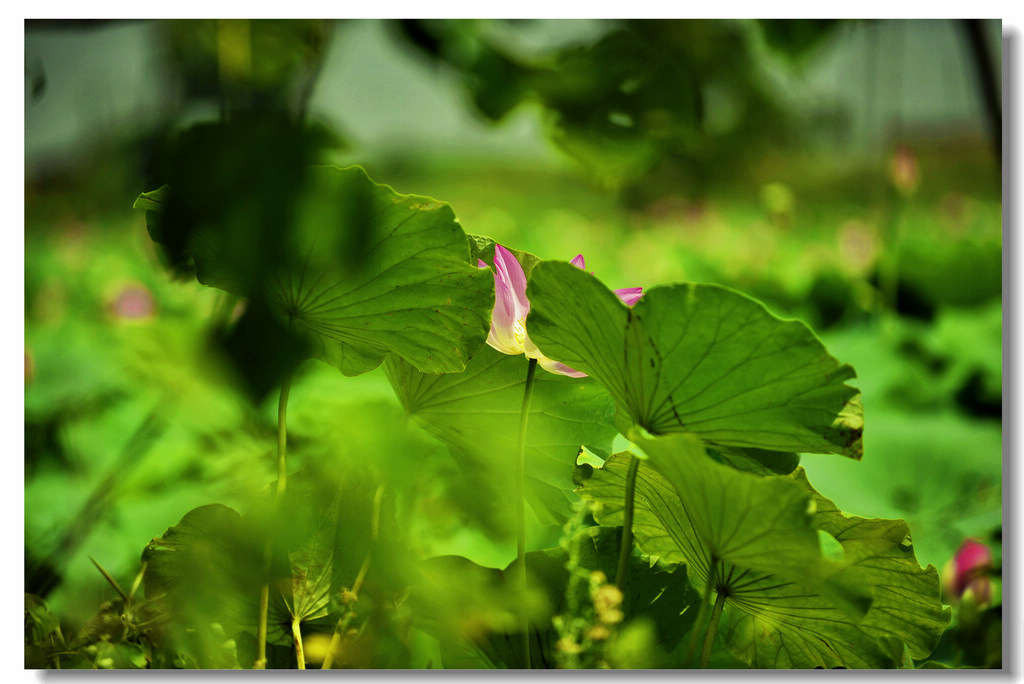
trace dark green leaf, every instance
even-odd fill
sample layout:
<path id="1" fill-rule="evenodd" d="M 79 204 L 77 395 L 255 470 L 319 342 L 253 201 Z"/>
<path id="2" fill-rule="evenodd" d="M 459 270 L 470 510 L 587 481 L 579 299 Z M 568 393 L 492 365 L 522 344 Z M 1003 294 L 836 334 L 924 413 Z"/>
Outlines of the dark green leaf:
<path id="1" fill-rule="evenodd" d="M 718 564 L 715 583 L 737 596 L 733 575 L 738 571 L 747 580 L 751 575 L 774 576 L 814 587 L 851 614 L 862 617 L 871 599 L 866 587 L 858 588 L 841 565 L 822 558 L 818 536 L 810 509 L 810 496 L 806 489 L 786 478 L 754 476 L 717 463 L 706 456 L 699 440 L 689 435 L 674 435 L 652 440 L 633 437 L 650 456 L 650 462 L 642 462 L 637 475 L 636 498 L 647 497 L 635 506 L 634 531 L 642 550 L 671 562 L 686 562 L 695 581 L 703 590 L 714 562 Z M 581 494 L 604 504 L 598 519 L 603 525 L 621 524 L 628 453 L 615 455 L 583 485 Z"/>
<path id="2" fill-rule="evenodd" d="M 810 667 L 812 662 L 828 667 L 866 668 L 907 667 L 909 660 L 903 649 L 904 644 L 911 658 L 922 659 L 931 653 L 949 622 L 950 612 L 940 604 L 938 576 L 933 566 L 922 569 L 915 558 L 908 528 L 902 520 L 867 519 L 843 514 L 831 501 L 812 490 L 801 468 L 791 477 L 812 492 L 817 510 L 815 517 L 817 525 L 837 539 L 843 548 L 847 562 L 858 571 L 875 594 L 871 609 L 862 621 L 856 623 L 834 616 L 827 624 L 828 614 L 808 610 L 809 602 L 799 587 L 791 586 L 766 589 L 763 600 L 740 605 L 741 609 L 728 616 L 729 645 L 736 654 L 757 667 Z M 823 641 L 822 633 L 832 637 Z"/>
<path id="3" fill-rule="evenodd" d="M 800 463 L 800 458 L 799 454 L 761 449 L 724 446 L 721 445 L 708 449 L 710 455 L 717 460 L 739 470 L 762 475 L 785 475 L 793 472 Z"/>
<path id="4" fill-rule="evenodd" d="M 191 257 L 195 264 L 199 281 L 250 299 L 256 308 L 265 308 L 306 343 L 308 354 L 334 365 L 350 376 L 375 368 L 389 351 L 398 354 L 424 373 L 462 371 L 470 352 L 486 335 L 494 296 L 490 275 L 470 264 L 467 240 L 449 205 L 429 198 L 399 194 L 370 180 L 361 168 L 309 167 L 296 172 L 300 182 L 291 195 L 279 199 L 290 212 L 275 206 L 273 224 L 257 211 L 265 200 L 252 199 L 253 188 L 226 188 L 238 194 L 224 199 L 191 186 L 144 193 L 135 205 L 146 209 L 152 235 L 175 255 L 175 264 Z M 260 340 L 280 335 L 261 336 L 258 330 L 247 334 Z M 201 205 L 204 197 L 213 207 Z"/>

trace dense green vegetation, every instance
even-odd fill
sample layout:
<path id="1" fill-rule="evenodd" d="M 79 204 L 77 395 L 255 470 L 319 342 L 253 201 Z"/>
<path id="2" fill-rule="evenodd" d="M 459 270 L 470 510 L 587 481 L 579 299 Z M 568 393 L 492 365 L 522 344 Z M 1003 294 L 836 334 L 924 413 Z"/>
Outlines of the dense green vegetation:
<path id="1" fill-rule="evenodd" d="M 206 39 L 237 40 L 237 26 L 169 24 L 178 67 L 198 94 L 218 93 L 225 115 L 160 137 L 152 166 L 140 172 L 137 144 L 93 149 L 89 172 L 29 181 L 25 192 L 25 666 L 31 668 L 596 668 L 1001 667 L 1002 392 L 1001 203 L 997 162 L 982 140 L 953 151 L 942 143 L 896 147 L 882 159 L 849 160 L 799 146 L 790 154 L 776 142 L 799 132 L 801 116 L 776 99 L 754 68 L 768 49 L 802 60 L 836 30 L 831 22 L 800 28 L 698 22 L 633 24 L 542 59 L 518 57 L 485 22 L 394 24 L 394 37 L 458 73 L 482 114 L 497 120 L 528 100 L 552 114 L 551 139 L 578 161 L 556 164 L 458 154 L 366 155 L 285 101 L 327 40 L 321 24 L 251 24 L 252 72 L 226 79 Z M 732 84 L 741 100 L 773 112 L 707 137 L 709 110 L 659 95 L 665 83 L 705 93 L 707 80 Z M 615 69 L 640 68 L 664 44 L 687 70 L 639 69 L 633 98 L 589 87 Z M 504 305 L 526 295 L 530 307 L 499 345 Z M 601 115 L 618 111 L 636 124 L 631 134 Z M 612 290 L 640 286 L 642 298 L 626 301 Z M 548 372 L 551 359 L 587 376 Z"/>

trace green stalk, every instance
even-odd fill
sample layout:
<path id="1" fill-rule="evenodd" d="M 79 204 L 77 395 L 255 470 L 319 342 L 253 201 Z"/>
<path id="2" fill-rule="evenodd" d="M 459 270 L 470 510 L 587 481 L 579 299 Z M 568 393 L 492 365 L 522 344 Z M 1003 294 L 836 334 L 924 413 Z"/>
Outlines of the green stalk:
<path id="1" fill-rule="evenodd" d="M 522 598 L 520 602 L 520 628 L 522 632 L 522 650 L 525 661 L 525 669 L 531 669 L 531 657 L 528 613 L 526 604 L 527 580 L 527 573 L 525 553 L 525 498 L 526 442 L 528 419 L 534 379 L 537 363 L 536 359 L 531 358 L 529 362 L 522 405 L 518 445 L 517 474 L 517 559 L 519 563 Z"/>
<path id="2" fill-rule="evenodd" d="M 278 477 L 274 500 L 275 507 L 286 491 L 287 479 L 286 461 L 287 441 L 286 420 L 288 396 L 290 392 L 291 378 L 289 374 L 283 382 L 279 400 L 278 415 L 278 441 L 277 445 L 278 463 Z"/>
<path id="3" fill-rule="evenodd" d="M 700 664 L 700 669 L 707 669 L 713 644 L 721 614 L 724 607 L 726 597 L 726 593 L 723 591 L 718 593 L 705 639 Z"/>
<path id="4" fill-rule="evenodd" d="M 292 631 L 296 654 L 297 662 L 297 669 L 302 670 L 306 669 L 303 645 L 300 626 L 300 621 L 297 617 L 293 617 L 292 622 Z"/>
<path id="5" fill-rule="evenodd" d="M 632 548 L 633 535 L 632 530 L 635 495 L 635 485 L 640 459 L 631 453 L 629 468 L 626 479 L 624 518 L 616 577 L 616 587 L 625 594 L 625 585 L 629 559 Z"/>
<path id="6" fill-rule="evenodd" d="M 714 585 L 714 578 L 717 567 L 718 560 L 716 556 L 712 555 L 708 573 L 706 587 L 701 602 L 700 608 L 696 619 L 691 629 L 691 635 L 684 663 L 688 665 L 691 663 L 696 650 L 697 639 L 697 635 L 700 631 L 706 617 L 710 600 L 710 594 Z"/>
<path id="7" fill-rule="evenodd" d="M 278 467 L 278 476 L 272 503 L 272 513 L 275 512 L 282 498 L 287 486 L 286 453 L 287 437 L 286 424 L 287 404 L 292 378 L 290 374 L 283 381 L 279 400 L 278 415 L 278 441 L 277 445 Z M 269 604 L 269 580 L 273 555 L 272 538 L 267 539 L 264 549 L 264 582 L 261 587 L 257 633 L 257 658 L 253 669 L 266 669 L 266 646 L 267 620 Z"/>

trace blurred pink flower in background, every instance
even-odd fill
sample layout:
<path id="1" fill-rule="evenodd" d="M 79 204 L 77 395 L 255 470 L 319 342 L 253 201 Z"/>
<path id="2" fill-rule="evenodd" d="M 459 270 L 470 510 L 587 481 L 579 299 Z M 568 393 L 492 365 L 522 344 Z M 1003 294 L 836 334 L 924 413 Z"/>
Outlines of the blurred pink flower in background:
<path id="1" fill-rule="evenodd" d="M 155 315 L 156 305 L 153 296 L 147 288 L 140 284 L 133 283 L 125 286 L 119 290 L 113 301 L 108 305 L 110 311 L 115 318 L 127 320 L 138 320 L 150 318 Z"/>

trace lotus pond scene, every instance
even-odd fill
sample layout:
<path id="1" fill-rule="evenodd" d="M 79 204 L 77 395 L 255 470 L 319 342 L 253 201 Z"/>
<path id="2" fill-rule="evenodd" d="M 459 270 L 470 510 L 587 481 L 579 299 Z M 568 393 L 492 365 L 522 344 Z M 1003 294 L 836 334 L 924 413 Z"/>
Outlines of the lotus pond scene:
<path id="1" fill-rule="evenodd" d="M 24 375 L 24 669 L 710 670 L 1003 668 L 1002 570 L 1003 468 L 1002 22 L 995 20 L 423 20 L 202 20 L 29 20 L 25 22 Z"/>

